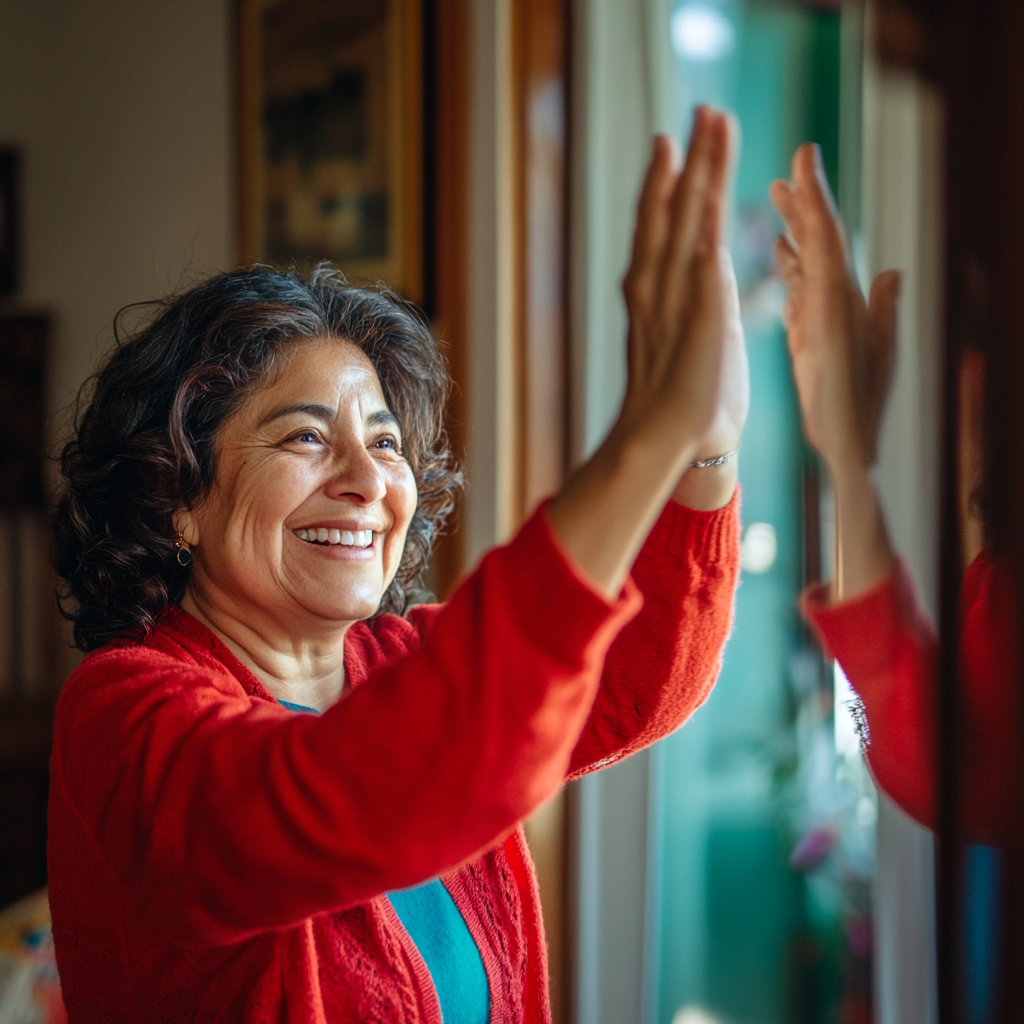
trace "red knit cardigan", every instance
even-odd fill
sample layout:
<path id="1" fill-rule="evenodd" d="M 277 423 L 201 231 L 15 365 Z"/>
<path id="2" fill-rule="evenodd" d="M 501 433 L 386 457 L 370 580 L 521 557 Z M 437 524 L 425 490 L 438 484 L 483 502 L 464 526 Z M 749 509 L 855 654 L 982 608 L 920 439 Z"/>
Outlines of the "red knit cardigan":
<path id="1" fill-rule="evenodd" d="M 935 828 L 936 812 L 937 640 L 928 619 L 920 609 L 909 574 L 900 559 L 890 574 L 871 590 L 851 600 L 830 605 L 827 587 L 814 587 L 804 595 L 803 610 L 829 653 L 837 659 L 863 703 L 870 732 L 867 756 L 878 785 L 910 815 L 926 827 Z M 960 658 L 965 717 L 963 823 L 966 839 L 1002 846 L 1016 801 L 1016 701 L 1013 693 L 1019 677 L 1012 584 L 1002 563 L 985 549 L 965 572 L 961 596 Z"/>
<path id="2" fill-rule="evenodd" d="M 349 693 L 320 717 L 292 714 L 278 704 L 210 631 L 178 608 L 168 613 L 144 643 L 111 645 L 89 655 L 68 680 L 58 704 L 49 817 L 50 895 L 58 964 L 70 1021 L 379 1022 L 441 1022 L 440 1010 L 427 968 L 383 893 L 440 875 L 468 925 L 485 961 L 493 1022 L 549 1022 L 545 944 L 533 868 L 519 823 L 568 779 L 612 763 L 675 729 L 708 696 L 730 626 L 738 559 L 738 514 L 736 499 L 723 511 L 697 512 L 670 503 L 653 529 L 619 601 L 607 603 L 560 551 L 542 508 L 508 546 L 492 551 L 445 605 L 414 608 L 407 618 L 384 616 L 352 628 L 345 639 Z"/>

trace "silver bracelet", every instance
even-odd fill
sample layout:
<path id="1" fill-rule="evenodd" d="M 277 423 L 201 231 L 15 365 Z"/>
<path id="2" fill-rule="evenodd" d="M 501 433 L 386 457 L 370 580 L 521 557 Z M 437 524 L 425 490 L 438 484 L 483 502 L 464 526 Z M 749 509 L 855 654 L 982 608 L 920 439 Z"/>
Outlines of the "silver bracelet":
<path id="1" fill-rule="evenodd" d="M 699 460 L 692 463 L 690 468 L 706 468 L 719 466 L 727 463 L 736 457 L 739 451 L 739 447 L 728 452 L 713 458 L 705 460 Z"/>

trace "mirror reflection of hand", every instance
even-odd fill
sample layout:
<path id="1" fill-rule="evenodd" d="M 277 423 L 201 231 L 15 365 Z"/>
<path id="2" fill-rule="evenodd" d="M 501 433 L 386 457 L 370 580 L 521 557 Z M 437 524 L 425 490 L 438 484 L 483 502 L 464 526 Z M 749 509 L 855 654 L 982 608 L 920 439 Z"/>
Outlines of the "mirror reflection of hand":
<path id="1" fill-rule="evenodd" d="M 900 275 L 894 271 L 883 272 L 874 281 L 866 303 L 852 268 L 846 238 L 824 172 L 818 147 L 808 143 L 797 150 L 792 163 L 792 182 L 776 181 L 770 187 L 770 196 L 786 223 L 789 235 L 778 238 L 775 251 L 790 296 L 784 314 L 806 436 L 835 474 L 847 468 L 864 469 L 876 460 L 881 418 L 891 378 L 894 357 Z"/>

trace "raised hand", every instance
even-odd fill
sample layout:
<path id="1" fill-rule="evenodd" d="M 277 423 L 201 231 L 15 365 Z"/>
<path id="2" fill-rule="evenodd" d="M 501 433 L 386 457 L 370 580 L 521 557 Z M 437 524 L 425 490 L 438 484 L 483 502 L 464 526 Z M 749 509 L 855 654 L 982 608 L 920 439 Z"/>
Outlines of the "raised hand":
<path id="1" fill-rule="evenodd" d="M 776 181 L 770 187 L 770 196 L 786 222 L 789 234 L 778 239 L 775 250 L 789 293 L 784 315 L 806 437 L 827 463 L 835 492 L 839 532 L 839 549 L 833 591 L 836 600 L 860 595 L 880 581 L 891 568 L 893 556 L 880 503 L 870 470 L 876 458 L 880 425 L 891 376 L 895 350 L 899 273 L 890 270 L 876 277 L 866 303 L 851 266 L 846 237 L 825 177 L 817 146 L 802 145 L 793 157 L 792 182 Z"/>
<path id="2" fill-rule="evenodd" d="M 845 234 L 826 180 L 817 146 L 809 144 L 799 147 L 793 159 L 791 182 L 777 181 L 770 186 L 770 196 L 785 221 L 791 237 L 781 236 L 775 245 L 779 266 L 790 293 L 784 315 L 807 441 L 819 451 L 834 473 L 855 465 L 871 466 L 876 458 L 880 424 L 891 377 L 895 348 L 897 303 L 900 279 L 898 272 L 888 271 L 876 277 L 866 303 L 852 269 Z"/>
<path id="3" fill-rule="evenodd" d="M 629 315 L 627 392 L 619 426 L 632 426 L 661 411 L 670 418 L 681 442 L 697 450 L 720 413 L 725 351 L 723 343 L 735 284 L 727 254 L 722 255 L 722 230 L 725 184 L 729 167 L 732 142 L 728 118 L 707 108 L 699 108 L 684 167 L 679 171 L 677 151 L 669 138 L 658 137 L 639 201 L 631 264 L 622 285 Z"/>
<path id="4" fill-rule="evenodd" d="M 723 288 L 723 360 L 718 399 L 710 427 L 701 438 L 697 453 L 698 461 L 713 458 L 738 447 L 749 410 L 750 400 L 749 368 L 736 279 L 730 254 L 724 246 L 719 246 L 719 255 Z"/>
<path id="5" fill-rule="evenodd" d="M 723 360 L 716 408 L 711 424 L 700 440 L 694 461 L 710 461 L 729 453 L 738 452 L 740 440 L 749 410 L 750 398 L 749 368 L 735 275 L 728 250 L 724 246 L 719 248 L 723 285 Z M 686 469 L 673 494 L 674 499 L 692 508 L 709 510 L 721 507 L 732 498 L 738 477 L 738 458 L 734 457 L 724 464 Z"/>
<path id="6" fill-rule="evenodd" d="M 623 285 L 629 314 L 628 383 L 622 410 L 606 441 L 548 506 L 552 525 L 568 553 L 607 594 L 617 593 L 643 541 L 668 498 L 695 473 L 714 474 L 714 470 L 686 470 L 708 444 L 734 444 L 746 415 L 748 385 L 741 330 L 737 332 L 735 285 L 722 245 L 725 192 L 733 144 L 730 120 L 724 115 L 703 107 L 697 113 L 686 158 L 681 170 L 676 149 L 667 138 L 657 138 L 640 199 L 631 265 Z M 734 488 L 735 475 L 716 493 L 697 494 L 696 507 L 713 508 L 726 504 Z"/>

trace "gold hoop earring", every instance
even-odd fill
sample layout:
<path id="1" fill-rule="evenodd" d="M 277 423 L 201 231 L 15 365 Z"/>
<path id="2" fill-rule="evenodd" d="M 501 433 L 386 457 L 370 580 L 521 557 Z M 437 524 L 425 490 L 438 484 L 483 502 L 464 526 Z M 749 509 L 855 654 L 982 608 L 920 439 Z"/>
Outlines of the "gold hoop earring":
<path id="1" fill-rule="evenodd" d="M 175 544 L 176 552 L 176 559 L 179 565 L 186 568 L 192 560 L 192 554 L 185 541 L 183 531 L 180 530 Z"/>

